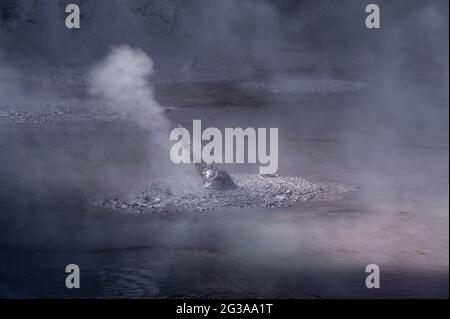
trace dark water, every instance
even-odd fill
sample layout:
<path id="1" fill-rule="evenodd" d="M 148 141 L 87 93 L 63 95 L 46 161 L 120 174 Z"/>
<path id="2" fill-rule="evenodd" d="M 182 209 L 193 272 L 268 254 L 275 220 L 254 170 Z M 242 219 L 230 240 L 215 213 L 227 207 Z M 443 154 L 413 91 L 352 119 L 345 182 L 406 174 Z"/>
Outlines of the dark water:
<path id="1" fill-rule="evenodd" d="M 163 215 L 123 216 L 97 210 L 86 204 L 86 198 L 95 193 L 120 193 L 148 180 L 150 161 L 160 156 L 153 153 L 145 132 L 128 122 L 87 121 L 41 124 L 0 124 L 0 261 L 0 297 L 175 297 L 179 296 L 272 297 L 363 297 L 448 297 L 448 109 L 443 109 L 442 101 L 418 97 L 440 96 L 440 92 L 421 94 L 406 89 L 395 98 L 380 95 L 376 88 L 349 93 L 305 95 L 277 94 L 262 96 L 244 94 L 232 86 L 199 88 L 191 99 L 172 97 L 181 89 L 168 86 L 157 96 L 164 105 L 175 107 L 167 115 L 173 124 L 180 123 L 188 127 L 193 119 L 201 119 L 205 127 L 280 127 L 280 174 L 301 176 L 323 182 L 331 181 L 353 186 L 354 190 L 336 199 L 325 201 L 311 201 L 294 208 L 253 210 L 227 209 L 204 213 L 171 213 Z M 381 267 L 381 289 L 365 289 L 365 265 L 376 263 Z M 81 270 L 81 289 L 65 289 L 65 265 L 77 263 Z M 229 170 L 256 172 L 256 167 L 232 166 Z M 208 106 L 201 103 L 206 95 Z"/>

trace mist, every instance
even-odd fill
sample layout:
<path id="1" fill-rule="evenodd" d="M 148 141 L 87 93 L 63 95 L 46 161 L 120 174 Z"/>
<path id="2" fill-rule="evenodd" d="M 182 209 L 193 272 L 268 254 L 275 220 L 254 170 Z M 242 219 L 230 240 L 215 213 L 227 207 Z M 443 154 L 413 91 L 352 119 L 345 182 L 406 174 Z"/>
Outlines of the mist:
<path id="1" fill-rule="evenodd" d="M 0 198 L 3 226 L 0 238 L 1 248 L 21 252 L 60 251 L 62 256 L 47 258 L 58 265 L 75 254 L 96 272 L 98 267 L 115 274 L 134 267 L 133 258 L 150 280 L 137 278 L 152 288 L 138 296 L 195 295 L 207 290 L 210 295 L 246 296 L 250 295 L 283 296 L 310 296 L 317 290 L 318 295 L 374 297 L 357 289 L 366 263 L 380 263 L 391 274 L 386 296 L 411 296 L 412 277 L 426 278 L 418 284 L 419 296 L 442 296 L 442 279 L 448 279 L 448 115 L 448 1 L 377 1 L 381 9 L 381 30 L 365 29 L 365 4 L 360 1 L 303 0 L 157 1 L 139 0 L 81 1 L 81 30 L 68 30 L 64 26 L 66 0 L 6 0 L 17 6 L 0 7 L 0 150 Z M 203 127 L 279 127 L 279 175 L 300 176 L 323 186 L 327 197 L 280 210 L 229 208 L 211 212 L 123 215 L 90 205 L 92 197 L 103 195 L 121 199 L 144 185 L 171 176 L 184 188 L 199 187 L 182 180 L 193 168 L 172 165 L 169 155 L 169 132 L 179 124 L 189 129 L 193 119 L 201 119 Z M 230 173 L 256 173 L 254 165 L 224 165 Z M 326 194 L 326 190 L 348 189 L 344 194 Z M 49 296 L 61 293 L 57 287 Z M 219 274 L 217 281 L 208 274 Z"/>
<path id="2" fill-rule="evenodd" d="M 107 57 L 90 70 L 89 79 L 89 92 L 94 95 L 106 99 L 106 105 L 114 111 L 127 115 L 143 129 L 149 134 L 149 145 L 151 141 L 151 150 L 149 153 L 153 163 L 157 163 L 157 167 L 154 167 L 154 172 L 166 172 L 169 166 L 162 164 L 166 162 L 168 146 L 169 123 L 164 115 L 162 106 L 155 100 L 153 89 L 149 81 L 154 71 L 153 61 L 145 52 L 140 49 L 133 49 L 125 45 L 113 48 Z M 150 144 L 147 148 L 150 150 Z"/>

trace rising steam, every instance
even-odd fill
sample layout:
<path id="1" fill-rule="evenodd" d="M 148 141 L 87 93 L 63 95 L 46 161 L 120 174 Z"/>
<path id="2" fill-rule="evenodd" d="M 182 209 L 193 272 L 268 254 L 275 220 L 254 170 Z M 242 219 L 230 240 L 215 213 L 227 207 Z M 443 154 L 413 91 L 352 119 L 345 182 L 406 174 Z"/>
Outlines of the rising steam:
<path id="1" fill-rule="evenodd" d="M 130 47 L 126 45 L 123 45 L 113 48 L 107 57 L 91 69 L 89 79 L 89 89 L 90 93 L 105 100 L 109 108 L 116 112 L 125 113 L 143 129 L 149 132 L 149 143 L 153 162 L 159 162 L 158 164 L 165 162 L 156 160 L 164 154 L 168 154 L 167 146 L 169 127 L 168 121 L 163 114 L 163 110 L 160 104 L 155 100 L 152 86 L 149 79 L 153 72 L 153 61 L 143 50 Z"/>

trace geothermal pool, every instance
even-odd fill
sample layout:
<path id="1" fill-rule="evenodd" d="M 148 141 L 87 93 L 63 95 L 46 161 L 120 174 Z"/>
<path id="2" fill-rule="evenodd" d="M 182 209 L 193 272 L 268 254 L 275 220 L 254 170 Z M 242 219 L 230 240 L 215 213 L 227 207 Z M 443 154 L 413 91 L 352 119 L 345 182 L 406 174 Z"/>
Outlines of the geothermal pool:
<path id="1" fill-rule="evenodd" d="M 331 92 L 295 92 L 257 86 L 252 92 L 238 82 L 206 82 L 190 83 L 160 83 L 155 86 L 155 97 L 165 107 L 167 119 L 174 128 L 178 123 L 187 126 L 198 118 L 211 127 L 280 127 L 279 185 L 293 180 L 292 194 L 298 191 L 299 202 L 286 206 L 278 193 L 265 194 L 261 183 L 262 201 L 249 191 L 240 195 L 257 201 L 254 206 L 220 205 L 207 209 L 212 201 L 201 196 L 187 198 L 195 203 L 192 207 L 181 201 L 177 210 L 136 213 L 150 186 L 148 178 L 152 173 L 152 146 L 147 134 L 124 114 L 104 112 L 100 102 L 80 94 L 75 96 L 60 94 L 34 114 L 27 108 L 2 107 L 0 131 L 0 203 L 0 281 L 2 297 L 293 297 L 316 298 L 339 297 L 447 297 L 448 291 L 448 142 L 440 133 L 448 124 L 445 119 L 421 131 L 406 113 L 399 123 L 389 111 L 391 100 L 383 98 L 375 85 L 336 91 L 334 81 Z M 233 165 L 225 167 L 242 187 L 248 181 L 260 182 L 256 168 L 249 165 Z M 93 205 L 92 199 L 99 198 L 120 198 L 142 200 L 128 212 L 119 212 L 111 205 Z M 64 286 L 65 264 L 77 263 L 81 270 L 81 289 L 69 291 Z M 380 265 L 382 290 L 367 290 L 364 285 L 366 264 Z M 398 91 L 398 101 L 405 101 L 404 111 L 421 107 L 424 101 L 414 97 L 414 91 Z M 174 168 L 172 176 L 178 186 L 195 185 L 185 189 L 197 195 L 198 176 L 178 175 Z M 268 206 L 264 199 L 269 196 L 278 202 Z M 440 101 L 427 100 L 427 105 L 439 105 Z M 393 132 L 391 122 L 399 127 Z"/>

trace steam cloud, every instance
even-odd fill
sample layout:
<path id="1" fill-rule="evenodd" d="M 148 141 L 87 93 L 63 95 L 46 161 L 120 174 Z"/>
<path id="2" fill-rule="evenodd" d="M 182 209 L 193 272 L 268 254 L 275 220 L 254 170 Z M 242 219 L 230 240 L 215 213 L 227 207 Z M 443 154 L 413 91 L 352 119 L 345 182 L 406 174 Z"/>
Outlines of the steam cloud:
<path id="1" fill-rule="evenodd" d="M 153 61 L 143 50 L 132 48 L 126 45 L 123 45 L 113 48 L 109 55 L 102 61 L 91 69 L 89 79 L 89 90 L 91 94 L 105 99 L 111 109 L 118 112 L 125 113 L 143 129 L 149 132 L 150 141 L 152 146 L 151 151 L 153 159 L 164 154 L 168 154 L 167 146 L 169 127 L 168 121 L 162 113 L 163 110 L 160 104 L 155 100 L 153 89 L 149 80 L 150 77 L 153 73 Z M 158 161 L 158 164 L 165 161 Z"/>

